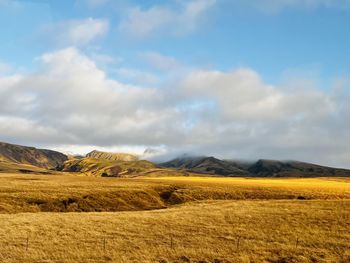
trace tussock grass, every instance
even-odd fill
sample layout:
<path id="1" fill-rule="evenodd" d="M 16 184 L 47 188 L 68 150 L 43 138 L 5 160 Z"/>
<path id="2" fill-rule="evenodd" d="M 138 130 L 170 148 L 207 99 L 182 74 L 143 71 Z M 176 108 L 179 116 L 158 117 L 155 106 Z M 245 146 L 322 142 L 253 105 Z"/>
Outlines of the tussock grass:
<path id="1" fill-rule="evenodd" d="M 0 262 L 281 262 L 350 262 L 350 180 L 346 178 L 280 179 L 216 178 L 194 177 L 144 177 L 124 179 L 60 175 L 0 174 Z"/>
<path id="2" fill-rule="evenodd" d="M 176 192 L 179 194 L 191 196 L 196 200 L 202 200 L 211 199 L 209 200 L 224 199 L 242 200 L 249 199 L 338 199 L 350 199 L 350 178 L 261 178 L 238 178 L 208 177 L 195 177 L 191 176 L 187 177 L 179 177 L 145 177 L 144 181 L 162 182 L 165 184 L 171 184 L 183 186 L 183 190 Z"/>
<path id="3" fill-rule="evenodd" d="M 32 175 L 10 174 L 0 174 L 0 213 L 41 212 L 77 212 L 128 211 L 158 209 L 166 207 L 164 203 L 155 189 L 152 183 L 148 184 L 143 182 L 131 181 L 124 179 L 100 178 L 71 176 L 67 175 L 53 176 Z"/>
<path id="4" fill-rule="evenodd" d="M 210 200 L 270 200 L 303 199 L 307 200 L 318 199 L 350 199 L 350 180 L 344 179 L 261 179 L 229 178 L 179 177 L 143 177 L 130 179 L 100 178 L 79 176 L 59 175 L 44 176 L 40 175 L 0 174 L 0 213 L 41 212 L 105 212 L 128 211 L 159 209 L 193 201 Z"/>
<path id="5" fill-rule="evenodd" d="M 286 200 L 280 201 L 270 200 L 268 201 L 207 201 L 188 204 L 164 210 L 136 212 L 104 213 L 36 213 L 12 215 L 4 214 L 0 216 L 0 262 L 6 262 L 345 262 L 349 262 L 350 258 L 349 244 L 350 240 L 349 224 L 350 214 L 350 201 L 290 201 Z"/>

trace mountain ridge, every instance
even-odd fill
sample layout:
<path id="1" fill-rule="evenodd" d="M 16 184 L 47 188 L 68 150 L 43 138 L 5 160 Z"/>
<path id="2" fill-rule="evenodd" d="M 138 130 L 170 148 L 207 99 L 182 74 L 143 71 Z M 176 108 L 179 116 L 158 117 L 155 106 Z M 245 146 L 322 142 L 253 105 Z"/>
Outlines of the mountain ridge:
<path id="1" fill-rule="evenodd" d="M 126 153 L 118 153 L 106 152 L 95 150 L 94 150 L 84 156 L 88 158 L 98 159 L 102 159 L 112 161 L 137 161 L 139 158 L 135 155 L 130 154 Z"/>
<path id="2" fill-rule="evenodd" d="M 211 176 L 242 177 L 350 177 L 350 170 L 346 169 L 336 168 L 298 161 L 283 161 L 262 159 L 255 161 L 248 162 L 235 160 L 224 160 L 216 158 L 212 156 L 204 156 L 192 157 L 185 155 L 157 165 L 148 161 L 140 161 L 138 157 L 134 155 L 125 153 L 110 153 L 95 150 L 89 153 L 84 157 L 75 158 L 74 156 L 68 156 L 62 153 L 50 150 L 12 144 L 0 142 L 0 171 L 8 171 L 31 172 L 40 171 L 36 168 L 44 169 L 39 172 L 44 172 L 50 170 L 54 170 L 70 172 L 78 172 L 85 169 L 92 174 L 99 174 L 114 177 L 119 177 L 122 175 L 135 175 L 139 172 L 151 169 L 156 167 L 161 168 L 170 168 L 178 170 Z M 100 167 L 101 171 L 94 170 L 94 167 Z"/>
<path id="3" fill-rule="evenodd" d="M 117 160 L 117 161 L 102 159 L 98 159 L 87 157 L 80 159 L 73 159 L 66 161 L 60 169 L 61 171 L 66 172 L 79 172 L 84 174 L 88 176 L 103 177 L 118 177 L 123 178 L 136 176 L 145 172 L 156 168 L 155 164 L 148 161 L 143 160 L 131 161 L 123 161 Z"/>
<path id="4" fill-rule="evenodd" d="M 45 149 L 38 149 L 34 147 L 24 146 L 2 142 L 0 142 L 0 160 L 4 162 L 17 164 L 21 164 L 30 165 L 41 168 L 50 169 L 55 169 L 64 163 L 69 158 L 64 154 L 56 151 Z"/>
<path id="5" fill-rule="evenodd" d="M 261 159 L 254 162 L 248 162 L 233 160 L 221 160 L 214 157 L 179 157 L 167 162 L 159 164 L 160 167 L 169 168 L 182 169 L 193 172 L 212 175 L 227 176 L 269 177 L 332 177 L 343 176 L 350 177 L 350 170 L 340 168 L 336 168 L 298 161 L 284 161 Z"/>

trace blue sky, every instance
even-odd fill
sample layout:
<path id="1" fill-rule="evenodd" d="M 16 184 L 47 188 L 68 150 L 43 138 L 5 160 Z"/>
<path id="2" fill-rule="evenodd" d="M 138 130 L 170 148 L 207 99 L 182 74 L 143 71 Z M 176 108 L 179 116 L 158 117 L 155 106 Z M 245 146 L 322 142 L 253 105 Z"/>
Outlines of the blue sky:
<path id="1" fill-rule="evenodd" d="M 90 45 L 96 48 L 112 57 L 123 58 L 124 63 L 130 67 L 144 69 L 145 65 L 140 60 L 138 54 L 143 52 L 154 51 L 172 56 L 187 64 L 199 67 L 213 67 L 224 70 L 236 68 L 240 66 L 252 67 L 262 74 L 264 78 L 270 81 L 278 81 L 283 72 L 290 69 L 309 68 L 313 71 L 317 71 L 321 78 L 327 79 L 339 75 L 347 75 L 350 71 L 349 65 L 350 55 L 348 51 L 350 18 L 349 9 L 336 6 L 332 8 L 321 6 L 304 8 L 299 6 L 286 7 L 276 11 L 268 11 L 243 5 L 228 3 L 233 1 L 217 1 L 203 15 L 196 30 L 184 34 L 157 32 L 141 37 L 126 35 L 118 29 L 119 24 L 125 15 L 126 10 L 135 6 L 139 6 L 141 10 L 146 10 L 160 4 L 170 9 L 176 7 L 175 1 L 108 1 L 93 5 L 87 1 L 22 1 L 8 1 L 16 4 L 7 4 L 5 0 L 0 10 L 1 33 L 0 38 L 2 45 L 0 52 L 0 57 L 3 63 L 10 63 L 17 67 L 25 67 L 30 70 L 33 65 L 33 59 L 43 53 L 61 47 L 53 42 L 50 35 L 44 32 L 45 27 L 68 20 L 76 20 L 89 18 L 106 19 L 110 24 L 109 32 Z M 83 50 L 89 50 L 89 45 L 84 45 Z"/>
<path id="2" fill-rule="evenodd" d="M 0 111 L 0 140 L 81 152 L 93 148 L 141 151 L 149 146 L 167 152 L 188 152 L 217 155 L 224 158 L 257 158 L 298 159 L 346 167 L 350 157 L 350 150 L 342 143 L 349 138 L 347 132 L 350 128 L 344 124 L 349 112 L 347 104 L 350 73 L 350 30 L 350 0 L 191 0 L 147 1 L 125 0 L 64 0 L 60 1 L 40 0 L 0 0 L 0 95 L 8 97 Z M 20 123 L 24 127 L 22 132 L 11 132 L 8 127 Z M 101 98 L 109 91 L 111 95 L 103 106 L 103 101 L 92 101 L 91 97 Z M 93 114 L 86 114 L 87 103 L 96 108 Z M 64 112 L 69 122 L 56 121 Z M 320 150 L 330 152 L 333 156 L 318 154 Z M 71 101 L 71 96 L 87 95 Z M 84 136 L 87 128 L 91 134 Z M 103 130 L 110 126 L 110 133 Z M 59 96 L 69 94 L 69 98 Z M 139 122 L 143 117 L 147 122 Z"/>

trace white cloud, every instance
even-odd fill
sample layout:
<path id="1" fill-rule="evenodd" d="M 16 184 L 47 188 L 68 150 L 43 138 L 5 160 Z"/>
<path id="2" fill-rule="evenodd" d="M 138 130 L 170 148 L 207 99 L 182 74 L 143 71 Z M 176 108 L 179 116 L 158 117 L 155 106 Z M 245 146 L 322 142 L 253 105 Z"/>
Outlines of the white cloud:
<path id="1" fill-rule="evenodd" d="M 72 20 L 60 22 L 56 24 L 52 25 L 45 29 L 47 33 L 51 34 L 54 41 L 60 45 L 74 45 L 76 46 L 85 45 L 98 39 L 104 36 L 108 32 L 109 28 L 109 23 L 106 19 L 102 19 L 86 18 L 88 19 L 76 20 Z"/>
<path id="2" fill-rule="evenodd" d="M 38 142 L 38 138 L 42 138 L 39 143 L 49 144 L 53 141 L 57 141 L 57 139 L 61 136 L 58 130 L 46 125 L 42 125 L 36 121 L 26 118 L 17 117 L 11 116 L 0 116 L 0 129 L 2 138 L 7 138 L 9 142 L 14 140 L 18 143 L 21 143 L 25 145 L 29 142 Z"/>
<path id="3" fill-rule="evenodd" d="M 236 153 L 236 157 L 249 158 L 256 158 L 260 157 L 280 159 L 296 159 L 344 166 L 350 160 L 350 153 L 342 143 L 350 138 L 344 131 L 350 129 L 350 125 L 344 125 L 346 113 L 350 108 L 343 103 L 349 98 L 349 93 L 345 88 L 349 83 L 342 83 L 343 87 L 339 89 L 333 89 L 326 91 L 307 86 L 281 87 L 266 84 L 256 72 L 250 69 L 240 69 L 232 72 L 208 71 L 197 71 L 190 74 L 183 82 L 182 88 L 187 96 L 187 100 L 206 101 L 213 101 L 215 108 L 210 103 L 206 108 L 206 117 L 198 120 L 192 131 L 193 139 L 199 147 L 199 152 L 216 152 L 226 157 Z M 339 131 L 339 125 L 343 128 Z"/>
<path id="4" fill-rule="evenodd" d="M 141 57 L 150 65 L 154 68 L 160 70 L 164 71 L 168 71 L 176 69 L 180 67 L 180 62 L 179 64 L 178 60 L 173 57 L 163 55 L 157 52 L 148 52 L 141 54 Z"/>
<path id="5" fill-rule="evenodd" d="M 304 115 L 316 117 L 323 114 L 331 113 L 332 105 L 329 101 L 328 97 L 325 93 L 307 86 L 290 89 L 290 90 L 265 84 L 258 74 L 254 70 L 242 68 L 233 72 L 207 71 L 201 71 L 193 72 L 186 80 L 184 84 L 186 92 L 191 95 L 198 97 L 199 94 L 215 101 L 220 108 L 222 115 L 228 119 L 260 121 L 258 120 L 269 121 L 282 120 L 289 117 Z"/>
<path id="6" fill-rule="evenodd" d="M 120 80 L 121 79 L 122 79 L 126 81 L 130 81 L 133 83 L 140 84 L 144 86 L 154 85 L 154 84 L 158 83 L 159 80 L 157 76 L 151 73 L 143 71 L 130 68 L 119 68 L 115 70 L 115 72 Z"/>
<path id="7" fill-rule="evenodd" d="M 94 145 L 100 147 L 162 147 L 175 152 L 186 152 L 210 155 L 226 158 L 260 158 L 295 159 L 339 166 L 348 166 L 350 159 L 350 150 L 345 142 L 350 141 L 350 126 L 347 120 L 350 113 L 349 98 L 349 79 L 340 79 L 335 82 L 334 88 L 321 89 L 302 81 L 298 86 L 285 85 L 281 86 L 271 85 L 265 82 L 258 73 L 251 69 L 245 68 L 227 72 L 211 70 L 196 70 L 182 77 L 180 81 L 169 87 L 147 88 L 142 85 L 136 86 L 109 78 L 90 58 L 73 48 L 69 48 L 40 56 L 41 70 L 31 74 L 0 77 L 0 128 L 1 140 L 37 146 L 38 145 L 54 146 L 60 148 L 67 146 L 80 148 Z"/>
<path id="8" fill-rule="evenodd" d="M 142 37 L 150 35 L 155 32 L 163 31 L 167 33 L 184 34 L 191 32 L 196 29 L 198 25 L 209 9 L 213 7 L 216 3 L 216 0 L 191 0 L 184 3 L 180 2 L 180 6 L 175 6 L 171 7 L 167 6 L 153 6 L 148 9 L 143 9 L 140 7 L 131 8 L 128 12 L 124 20 L 121 21 L 119 27 L 122 32 L 138 37 Z"/>
<path id="9" fill-rule="evenodd" d="M 136 7 L 130 10 L 126 19 L 120 23 L 120 29 L 125 33 L 137 36 L 144 36 L 154 32 L 160 28 L 164 27 L 168 24 L 171 23 L 175 14 L 170 10 L 166 8 L 159 7 L 155 6 L 147 10 L 141 10 L 141 7 Z"/>
<path id="10" fill-rule="evenodd" d="M 135 144 L 135 138 L 139 138 L 137 144 L 155 144 L 159 141 L 166 141 L 171 140 L 172 135 L 176 134 L 178 129 L 165 123 L 171 123 L 178 113 L 173 109 L 163 104 L 163 94 L 158 93 L 156 89 L 138 87 L 124 84 L 107 78 L 104 72 L 97 68 L 93 61 L 73 48 L 69 48 L 52 53 L 44 54 L 40 60 L 44 69 L 34 74 L 22 76 L 6 77 L 0 78 L 0 100 L 4 100 L 0 105 L 0 132 L 2 140 L 11 139 L 13 135 L 20 141 L 27 140 L 27 144 L 85 144 L 89 140 L 91 145 L 109 146 L 107 145 Z M 36 127 L 40 130 L 47 129 L 51 132 L 45 137 L 42 132 L 38 132 L 31 127 Z M 25 121 L 20 130 L 23 135 L 22 140 L 16 127 L 21 121 Z M 154 127 L 160 127 L 159 132 L 154 131 Z M 54 140 L 50 135 L 52 134 L 58 134 Z"/>

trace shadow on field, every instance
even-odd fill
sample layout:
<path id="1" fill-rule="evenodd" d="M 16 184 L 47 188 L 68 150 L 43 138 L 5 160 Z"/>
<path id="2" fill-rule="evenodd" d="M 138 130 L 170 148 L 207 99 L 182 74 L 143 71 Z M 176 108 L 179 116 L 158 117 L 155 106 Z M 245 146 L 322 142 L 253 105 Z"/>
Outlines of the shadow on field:
<path id="1" fill-rule="evenodd" d="M 268 194 L 256 196 L 248 192 L 232 193 L 224 191 L 216 191 L 198 188 L 187 188 L 182 186 L 173 185 L 165 187 L 157 187 L 153 189 L 141 190 L 124 190 L 109 192 L 100 192 L 83 195 L 78 195 L 62 198 L 50 198 L 50 195 L 43 198 L 29 198 L 25 201 L 32 211 L 41 212 L 106 212 L 129 211 L 136 211 L 149 210 L 164 209 L 172 206 L 194 201 L 213 200 L 237 200 L 262 199 L 271 200 L 275 199 L 292 200 L 306 200 L 312 198 L 299 195 L 281 194 L 277 195 L 273 194 Z"/>

